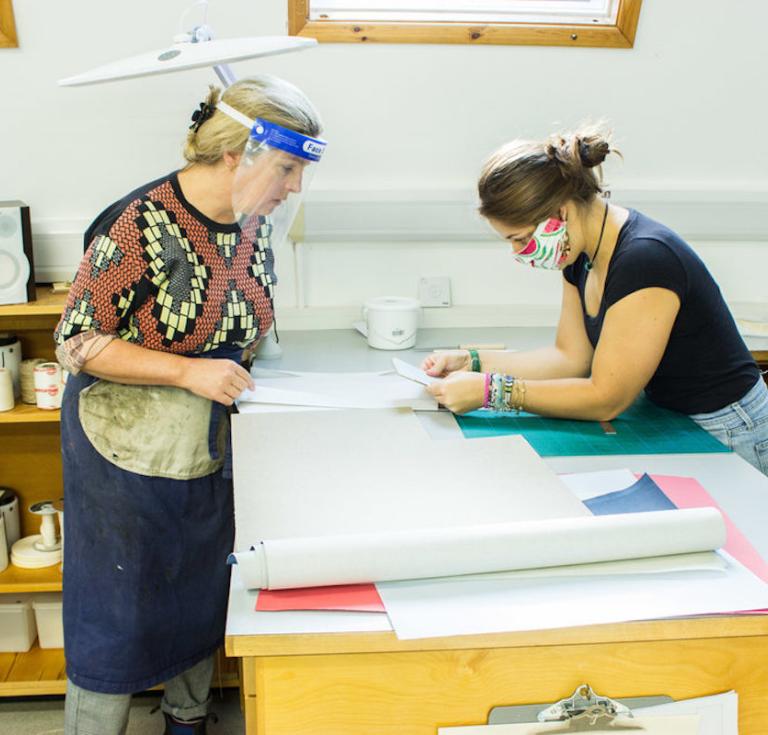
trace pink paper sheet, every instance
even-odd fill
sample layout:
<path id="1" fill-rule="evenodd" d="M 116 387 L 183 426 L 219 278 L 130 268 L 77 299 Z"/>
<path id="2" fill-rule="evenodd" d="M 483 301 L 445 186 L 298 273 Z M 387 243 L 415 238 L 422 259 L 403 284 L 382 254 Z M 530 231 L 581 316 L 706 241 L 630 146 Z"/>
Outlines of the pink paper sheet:
<path id="1" fill-rule="evenodd" d="M 257 611 L 314 610 L 325 610 L 369 612 L 385 612 L 384 606 L 374 584 L 361 584 L 357 585 L 343 585 L 282 590 L 260 590 L 255 609 Z"/>
<path id="2" fill-rule="evenodd" d="M 695 478 L 660 475 L 650 475 L 654 481 L 671 501 L 679 508 L 715 507 L 722 511 L 717 503 L 706 490 Z M 746 537 L 742 534 L 725 513 L 723 513 L 727 531 L 727 539 L 723 549 L 743 564 L 762 580 L 768 582 L 768 564 L 755 549 Z"/>

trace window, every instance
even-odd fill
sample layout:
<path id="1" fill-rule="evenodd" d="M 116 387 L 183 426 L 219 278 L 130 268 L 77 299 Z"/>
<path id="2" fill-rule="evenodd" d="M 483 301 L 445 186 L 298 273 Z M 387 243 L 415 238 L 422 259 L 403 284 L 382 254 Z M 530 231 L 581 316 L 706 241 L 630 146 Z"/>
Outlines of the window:
<path id="1" fill-rule="evenodd" d="M 289 0 L 289 29 L 291 34 L 314 37 L 323 42 L 452 43 L 632 47 L 642 0 Z"/>
<path id="2" fill-rule="evenodd" d="M 14 18 L 12 6 L 12 0 L 0 0 L 0 48 L 5 47 L 17 47 L 18 43 L 16 34 Z"/>

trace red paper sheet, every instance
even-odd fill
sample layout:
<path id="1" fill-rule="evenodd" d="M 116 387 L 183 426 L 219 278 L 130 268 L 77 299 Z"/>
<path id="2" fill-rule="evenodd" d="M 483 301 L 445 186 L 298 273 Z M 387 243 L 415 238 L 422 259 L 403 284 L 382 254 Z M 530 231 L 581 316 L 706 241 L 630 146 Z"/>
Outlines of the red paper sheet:
<path id="1" fill-rule="evenodd" d="M 385 612 L 384 606 L 374 584 L 359 584 L 304 588 L 284 590 L 260 590 L 256 605 L 256 611 L 315 610 L 358 611 L 371 612 Z"/>

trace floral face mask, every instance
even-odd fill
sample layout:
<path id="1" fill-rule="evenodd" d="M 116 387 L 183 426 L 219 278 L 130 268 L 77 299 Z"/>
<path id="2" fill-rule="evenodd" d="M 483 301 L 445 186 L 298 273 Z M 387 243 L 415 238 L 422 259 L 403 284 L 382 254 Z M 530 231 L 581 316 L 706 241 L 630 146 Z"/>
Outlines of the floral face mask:
<path id="1" fill-rule="evenodd" d="M 555 218 L 550 218 L 537 226 L 528 243 L 520 252 L 515 253 L 515 257 L 518 262 L 533 267 L 554 270 L 559 270 L 564 264 L 570 252 L 566 222 Z"/>

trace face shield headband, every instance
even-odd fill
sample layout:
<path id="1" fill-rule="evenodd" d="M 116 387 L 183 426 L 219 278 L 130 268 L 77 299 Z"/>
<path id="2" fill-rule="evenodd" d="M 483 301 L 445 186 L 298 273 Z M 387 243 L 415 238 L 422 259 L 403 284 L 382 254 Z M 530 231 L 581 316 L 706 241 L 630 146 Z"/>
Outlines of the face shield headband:
<path id="1" fill-rule="evenodd" d="M 277 149 L 311 162 L 319 162 L 325 150 L 327 144 L 324 140 L 310 137 L 259 118 L 253 120 L 226 103 L 219 101 L 216 107 L 234 120 L 240 123 L 251 130 L 249 144 L 264 145 L 270 148 Z"/>

